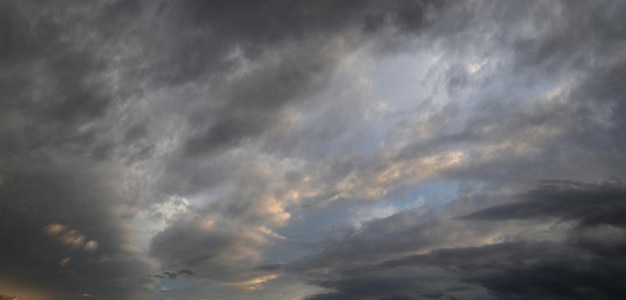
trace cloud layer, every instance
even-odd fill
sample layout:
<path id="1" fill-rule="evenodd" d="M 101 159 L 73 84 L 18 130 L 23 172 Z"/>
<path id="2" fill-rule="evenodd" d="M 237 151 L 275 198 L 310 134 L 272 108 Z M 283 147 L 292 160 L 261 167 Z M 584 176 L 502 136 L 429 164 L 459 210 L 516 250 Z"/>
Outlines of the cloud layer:
<path id="1" fill-rule="evenodd" d="M 256 299 L 260 297 L 279 299 L 612 299 L 624 297 L 624 223 L 626 124 L 626 22 L 622 17 L 626 7 L 621 1 L 472 1 L 458 2 L 415 0 L 371 1 L 198 1 L 1 1 L 0 9 L 0 299 Z"/>

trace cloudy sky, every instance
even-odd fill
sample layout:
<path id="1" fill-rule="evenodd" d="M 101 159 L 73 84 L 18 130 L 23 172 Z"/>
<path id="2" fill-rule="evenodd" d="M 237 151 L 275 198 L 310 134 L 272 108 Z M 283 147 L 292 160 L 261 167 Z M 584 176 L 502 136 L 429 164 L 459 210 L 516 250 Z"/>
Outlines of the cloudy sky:
<path id="1" fill-rule="evenodd" d="M 626 299 L 626 1 L 544 1 L 312 0 L 102 0 L 0 0 L 0 299 L 41 300 L 105 299 L 138 300 L 280 299 L 295 300 L 524 299 Z"/>

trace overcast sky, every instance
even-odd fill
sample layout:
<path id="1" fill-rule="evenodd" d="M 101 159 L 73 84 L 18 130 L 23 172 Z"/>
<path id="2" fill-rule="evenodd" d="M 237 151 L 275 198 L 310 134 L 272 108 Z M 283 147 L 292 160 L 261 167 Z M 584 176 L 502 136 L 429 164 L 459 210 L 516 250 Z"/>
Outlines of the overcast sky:
<path id="1" fill-rule="evenodd" d="M 167 300 L 269 299 L 310 300 L 512 299 L 626 299 L 626 1 L 569 1 L 287 0 L 54 0 L 0 0 L 0 300 L 72 300 L 76 299 Z"/>

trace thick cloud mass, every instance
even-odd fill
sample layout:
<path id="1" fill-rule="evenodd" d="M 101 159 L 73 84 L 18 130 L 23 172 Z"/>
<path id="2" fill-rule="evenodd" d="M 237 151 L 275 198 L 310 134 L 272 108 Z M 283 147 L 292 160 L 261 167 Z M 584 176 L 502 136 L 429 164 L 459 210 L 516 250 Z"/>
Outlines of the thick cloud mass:
<path id="1" fill-rule="evenodd" d="M 626 27 L 626 5 L 620 1 L 456 1 L 400 0 L 385 1 L 181 0 L 34 1 L 0 0 L 0 299 L 416 299 L 620 299 L 625 297 L 626 167 Z"/>

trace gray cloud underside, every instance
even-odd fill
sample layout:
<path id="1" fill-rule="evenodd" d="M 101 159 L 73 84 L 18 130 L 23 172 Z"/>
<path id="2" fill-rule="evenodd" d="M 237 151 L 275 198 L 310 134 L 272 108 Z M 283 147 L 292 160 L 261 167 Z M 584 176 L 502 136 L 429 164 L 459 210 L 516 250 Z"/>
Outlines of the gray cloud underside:
<path id="1" fill-rule="evenodd" d="M 407 31 L 420 24 L 411 17 L 422 15 L 421 5 L 405 11 L 412 3 L 397 2 L 386 8 L 377 3 L 346 2 L 338 6 L 332 2 L 300 3 L 269 1 L 246 4 L 229 1 L 186 1 L 178 2 L 128 1 L 92 3 L 68 2 L 49 4 L 30 1 L 2 1 L 0 60 L 2 65 L 0 147 L 2 209 L 3 267 L 0 276 L 9 276 L 45 286 L 44 290 L 64 299 L 81 298 L 84 290 L 101 297 L 136 298 L 142 285 L 151 285 L 152 262 L 133 249 L 129 226 L 139 206 L 148 209 L 163 198 L 162 192 L 190 195 L 239 174 L 230 174 L 232 160 L 221 167 L 224 173 L 208 179 L 215 166 L 199 164 L 251 137 L 259 136 L 276 124 L 286 106 L 303 100 L 323 83 L 340 53 L 363 42 L 363 37 L 388 23 L 401 24 L 398 30 Z M 96 240 L 100 246 L 96 253 L 81 253 L 65 249 L 42 232 L 48 224 L 60 224 Z M 244 228 L 217 236 L 236 243 Z M 155 239 L 153 252 L 159 257 L 167 251 L 158 247 L 166 235 Z M 238 75 L 244 60 L 255 66 L 252 71 Z M 23 263 L 37 260 L 33 268 L 24 268 Z M 130 171 L 147 176 L 126 176 Z M 68 259 L 60 268 L 59 260 Z M 211 252 L 199 256 L 210 257 Z"/>
<path id="2" fill-rule="evenodd" d="M 312 282 L 337 291 L 310 297 L 310 299 L 386 299 L 391 296 L 400 299 L 470 299 L 477 298 L 512 299 L 608 299 L 619 298 L 626 292 L 620 283 L 626 271 L 626 262 L 623 258 L 625 229 L 623 224 L 614 224 L 612 213 L 623 214 L 625 209 L 613 205 L 615 201 L 624 201 L 626 194 L 622 183 L 590 184 L 550 182 L 519 196 L 516 204 L 497 205 L 474 213 L 467 217 L 457 203 L 452 203 L 445 209 L 448 216 L 433 220 L 414 212 L 405 212 L 372 222 L 359 231 L 346 233 L 346 238 L 335 240 L 317 254 L 286 267 L 294 272 L 303 272 Z M 549 203 L 569 200 L 573 205 L 562 205 L 557 213 L 550 206 L 536 207 L 536 202 Z M 582 203 L 588 203 L 589 215 L 594 216 L 595 222 L 589 223 L 587 215 L 576 215 Z M 493 240 L 485 245 L 479 241 L 487 236 Z M 426 253 L 406 256 L 411 250 Z M 535 213 L 526 214 L 531 206 Z M 482 244 L 477 246 L 466 246 L 473 243 Z M 402 258 L 388 260 L 389 256 Z M 549 214 L 553 219 L 545 220 Z"/>
<path id="3" fill-rule="evenodd" d="M 594 299 L 624 298 L 624 187 L 620 180 L 626 172 L 626 84 L 626 8 L 620 1 L 469 2 L 411 1 L 107 1 L 90 3 L 69 0 L 50 3 L 35 1 L 0 1 L 0 293 L 8 300 L 26 290 L 48 296 L 44 299 L 85 299 L 84 293 L 98 298 L 143 299 L 178 297 L 176 289 L 157 285 L 166 270 L 184 270 L 175 280 L 196 280 L 218 289 L 223 297 L 246 299 L 267 285 L 267 297 L 276 296 L 296 282 L 310 289 L 293 297 L 312 299 Z M 323 241 L 283 233 L 314 215 L 398 199 L 427 182 L 458 182 L 452 189 L 457 199 L 443 205 L 428 203 L 364 221 L 358 228 L 329 227 Z M 67 229 L 55 237 L 45 232 L 52 223 Z M 86 239 L 98 242 L 95 251 L 83 250 Z M 296 251 L 281 260 L 274 251 Z M 19 283 L 5 293 L 2 281 Z M 64 238 L 84 236 L 85 241 L 63 242 Z"/>

